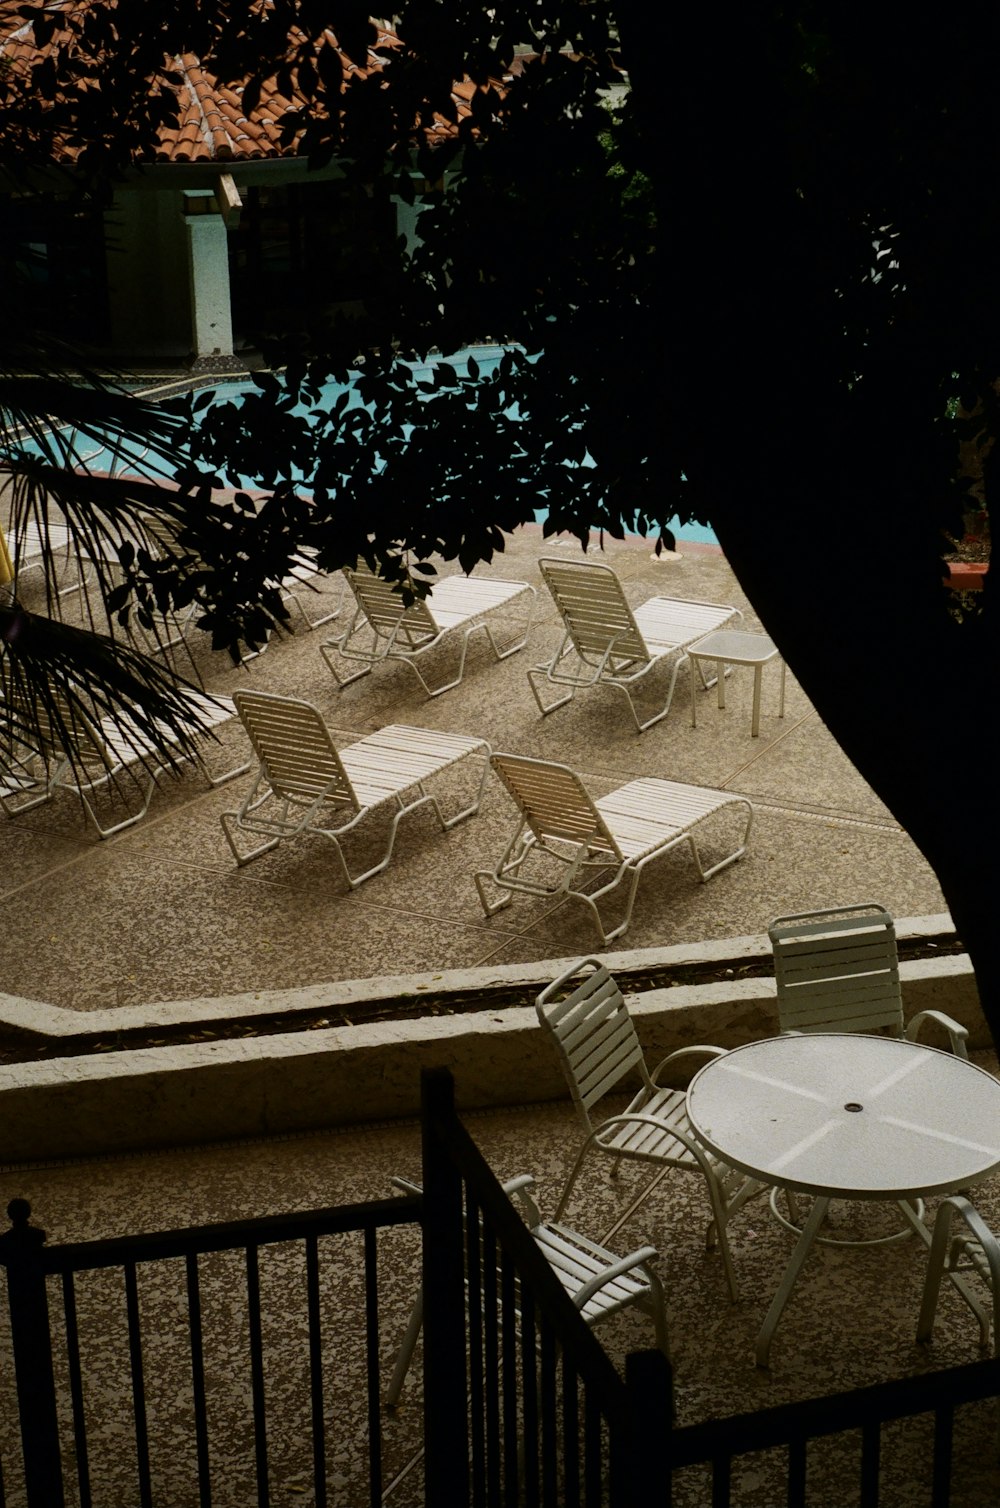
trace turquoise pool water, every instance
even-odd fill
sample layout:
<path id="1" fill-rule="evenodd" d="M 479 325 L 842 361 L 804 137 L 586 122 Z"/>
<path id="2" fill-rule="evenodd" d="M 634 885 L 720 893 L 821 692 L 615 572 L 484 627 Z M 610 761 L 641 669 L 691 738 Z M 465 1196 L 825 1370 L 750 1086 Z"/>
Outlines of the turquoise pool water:
<path id="1" fill-rule="evenodd" d="M 126 471 L 153 478 L 170 476 L 169 468 L 149 450 L 127 444 L 112 449 L 95 441 L 93 446 L 82 446 L 82 457 L 91 470 L 114 472 Z M 503 347 L 491 345 L 469 348 L 446 359 L 453 367 L 464 366 L 470 356 L 474 357 L 483 376 L 495 370 L 503 355 Z M 680 524 L 675 516 L 669 525 L 677 540 L 717 545 L 717 539 L 710 526 L 696 522 Z M 213 404 L 231 402 L 240 403 L 246 394 L 255 390 L 250 380 L 222 382 L 204 391 L 211 392 Z M 432 361 L 408 364 L 417 379 L 431 376 L 434 368 L 443 358 L 436 358 Z M 319 400 L 321 406 L 331 405 L 344 391 L 344 386 L 330 383 L 323 391 Z M 298 404 L 292 412 L 305 417 L 316 404 Z M 352 391 L 348 406 L 360 406 L 362 399 Z M 241 478 L 241 485 L 251 489 L 255 484 L 252 478 Z M 542 522 L 546 516 L 545 508 L 536 510 L 536 520 Z"/>

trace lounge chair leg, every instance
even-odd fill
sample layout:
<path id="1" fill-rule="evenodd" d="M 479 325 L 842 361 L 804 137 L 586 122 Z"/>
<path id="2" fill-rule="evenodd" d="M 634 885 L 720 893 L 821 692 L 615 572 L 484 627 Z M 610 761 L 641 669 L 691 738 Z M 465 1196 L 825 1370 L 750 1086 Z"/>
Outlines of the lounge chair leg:
<path id="1" fill-rule="evenodd" d="M 511 905 L 512 897 L 509 892 L 503 892 L 498 900 L 490 900 L 486 892 L 485 886 L 486 882 L 497 883 L 494 873 L 487 871 L 482 871 L 474 874 L 474 880 L 485 915 L 489 917 L 496 914 Z"/>
<path id="2" fill-rule="evenodd" d="M 529 683 L 535 700 L 542 715 L 545 716 L 570 702 L 575 695 L 575 690 L 571 689 L 566 694 L 549 704 L 545 704 L 542 700 L 538 689 L 537 680 L 547 681 L 549 678 L 547 674 L 548 666 L 535 666 L 527 672 Z"/>
<path id="3" fill-rule="evenodd" d="M 220 822 L 229 845 L 238 866 L 242 867 L 266 852 L 277 848 L 281 838 L 276 837 L 243 854 L 236 844 L 230 824 L 237 821 L 239 814 L 234 812 L 220 813 Z"/>
<path id="4" fill-rule="evenodd" d="M 561 1194 L 553 1218 L 555 1222 L 560 1220 L 567 1205 L 585 1156 L 590 1146 L 589 1138 L 578 1154 Z"/>
<path id="5" fill-rule="evenodd" d="M 679 670 L 683 659 L 679 657 L 674 663 L 665 702 L 661 710 L 645 721 L 640 721 L 632 695 L 626 686 L 610 681 L 606 683 L 623 693 L 627 700 L 633 721 L 639 734 L 644 732 L 664 719 L 668 714 L 670 710 Z"/>
<path id="6" fill-rule="evenodd" d="M 470 635 L 475 630 L 470 630 L 464 635 L 460 655 L 457 674 L 443 685 L 433 689 L 423 676 L 413 655 L 395 655 L 390 650 L 387 659 L 397 659 L 411 668 L 428 698 L 434 699 L 458 685 L 463 679 Z"/>
<path id="7" fill-rule="evenodd" d="M 217 788 L 240 776 L 249 772 L 252 767 L 252 761 L 248 761 L 218 776 L 212 776 L 206 769 L 204 772 L 207 783 L 212 788 Z"/>
<path id="8" fill-rule="evenodd" d="M 334 657 L 340 650 L 341 641 L 326 641 L 319 646 L 321 655 L 328 667 L 339 689 L 342 689 L 372 673 L 373 664 L 366 664 L 359 670 L 345 676 L 338 672 Z"/>
<path id="9" fill-rule="evenodd" d="M 385 1405 L 390 1408 L 396 1407 L 416 1347 L 423 1321 L 423 1292 L 421 1287 L 416 1299 L 402 1340 L 397 1355 L 392 1375 L 385 1397 Z"/>
<path id="10" fill-rule="evenodd" d="M 102 827 L 91 803 L 83 789 L 78 791 L 86 813 L 94 827 L 100 839 L 104 840 L 134 825 L 143 819 L 148 811 L 157 783 L 158 771 L 150 775 L 144 800 L 140 809 L 118 823 L 108 828 Z"/>

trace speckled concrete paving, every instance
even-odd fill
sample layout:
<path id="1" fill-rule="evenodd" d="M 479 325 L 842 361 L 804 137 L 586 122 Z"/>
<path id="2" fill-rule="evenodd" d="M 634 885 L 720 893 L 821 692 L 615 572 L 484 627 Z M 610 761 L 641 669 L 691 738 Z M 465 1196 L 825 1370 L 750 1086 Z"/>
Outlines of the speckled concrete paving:
<path id="1" fill-rule="evenodd" d="M 602 1159 L 591 1165 L 565 1219 L 621 1251 L 654 1242 L 667 1294 L 680 1424 L 852 1388 L 978 1359 L 978 1330 L 968 1310 L 946 1284 L 931 1346 L 914 1343 L 926 1256 L 915 1238 L 879 1247 L 814 1247 L 774 1340 L 769 1371 L 754 1367 L 753 1342 L 793 1243 L 760 1200 L 748 1206 L 729 1228 L 742 1296 L 731 1304 L 717 1254 L 703 1248 L 709 1209 L 700 1178 L 670 1172 L 638 1211 L 628 1213 L 642 1175 L 626 1167 L 616 1184 Z M 419 1131 L 410 1121 L 300 1137 L 1 1172 L 3 1196 L 25 1195 L 52 1242 L 87 1238 L 385 1197 L 394 1174 L 420 1178 Z M 300 1248 L 264 1248 L 261 1259 L 272 1498 L 275 1508 L 313 1502 L 305 1341 L 305 1289 Z M 217 1508 L 239 1508 L 254 1500 L 244 1277 L 239 1253 L 201 1259 L 212 1468 Z M 190 1408 L 190 1367 L 180 1263 L 143 1267 L 138 1289 L 148 1345 L 145 1363 L 153 1435 L 154 1502 L 182 1508 L 197 1501 Z M 353 1505 L 365 1501 L 365 1386 L 360 1241 L 345 1237 L 321 1241 L 321 1294 L 326 1353 L 328 1456 L 337 1502 Z M 103 1507 L 136 1502 L 121 1273 L 81 1277 L 77 1286 L 90 1420 L 94 1501 Z M 550 1215 L 580 1134 L 566 1103 L 470 1114 L 465 1120 L 498 1176 L 533 1171 L 543 1212 Z M 380 1367 L 383 1392 L 414 1295 L 419 1261 L 417 1232 L 408 1226 L 379 1236 Z M 959 1411 L 954 1508 L 978 1508 L 1000 1499 L 995 1412 L 978 1406 Z M 385 1476 L 390 1504 L 423 1502 L 419 1449 L 421 1382 L 418 1352 L 397 1412 L 384 1411 Z M 922 1508 L 929 1500 L 930 1428 L 920 1421 L 889 1428 L 883 1442 L 884 1503 L 894 1508 Z M 817 1506 L 851 1508 L 857 1501 L 858 1439 L 821 1444 L 810 1469 Z M 782 1500 L 780 1454 L 744 1458 L 735 1469 L 739 1504 L 775 1508 Z M 602 1341 L 617 1365 L 628 1351 L 654 1344 L 648 1319 L 632 1311 L 601 1327 Z M 830 1214 L 838 1235 L 869 1235 L 893 1228 L 891 1208 L 843 1205 Z M 17 1502 L 12 1410 L 0 1410 L 0 1439 L 10 1503 Z M 699 1508 L 711 1497 L 705 1477 L 694 1471 L 678 1474 L 676 1503 Z M 975 1191 L 986 1218 L 1000 1223 L 1000 1191 L 996 1180 Z M 0 1332 L 0 1395 L 7 1396 L 12 1372 Z M 996 1060 L 978 1054 L 977 1061 L 996 1072 Z"/>
<path id="2" fill-rule="evenodd" d="M 491 920 L 482 914 L 471 874 L 497 861 L 513 826 L 514 807 L 492 775 L 480 815 L 445 835 L 426 811 L 403 823 L 391 868 L 353 893 L 346 893 L 326 841 L 315 836 L 291 842 L 237 870 L 219 824 L 219 813 L 237 806 L 250 776 L 213 791 L 194 769 L 162 785 L 144 822 L 105 843 L 95 840 L 70 793 L 16 820 L 0 822 L 0 893 L 7 921 L 0 937 L 0 979 L 6 992 L 80 1011 L 402 973 L 575 956 L 593 950 L 598 938 L 580 904 L 523 897 Z M 388 665 L 339 693 L 318 652 L 325 630 L 295 632 L 240 669 L 233 668 L 194 631 L 190 640 L 209 689 L 226 693 L 246 684 L 308 698 L 318 706 L 343 746 L 393 721 L 481 736 L 498 749 L 558 759 L 578 770 L 596 795 L 636 777 L 657 776 L 722 788 L 751 797 L 758 812 L 748 854 L 703 887 L 680 849 L 645 874 L 630 930 L 619 945 L 637 948 L 761 933 L 776 913 L 876 897 L 899 917 L 946 910 L 935 876 L 908 838 L 847 760 L 790 676 L 785 719 L 777 719 L 777 667 L 765 667 L 760 738 L 750 739 L 751 670 L 735 669 L 720 712 L 713 692 L 700 693 L 697 729 L 690 728 L 690 678 L 681 672 L 670 717 L 639 737 L 618 694 L 593 690 L 543 720 L 530 692 L 525 671 L 553 654 L 560 638 L 557 615 L 536 568 L 539 554 L 579 555 L 580 545 L 568 538 L 544 542 L 537 526 L 519 532 L 486 573 L 529 581 L 539 589 L 537 617 L 526 650 L 497 665 L 479 638 L 473 644 L 463 685 L 429 701 L 406 666 Z M 760 627 L 722 556 L 704 547 L 682 545 L 681 560 L 656 560 L 644 540 L 608 541 L 600 558 L 615 567 L 634 605 L 657 593 L 742 606 L 748 628 Z M 217 773 L 250 749 L 236 720 L 207 755 Z M 328 592 L 309 604 L 315 615 L 337 599 Z M 445 644 L 437 653 L 443 678 L 452 658 Z"/>
<path id="3" fill-rule="evenodd" d="M 0 966 L 4 991 L 82 1011 L 407 972 L 579 956 L 597 943 L 580 908 L 522 898 L 492 921 L 482 917 L 470 874 L 500 856 L 513 811 L 494 781 L 478 818 L 444 835 L 423 814 L 403 829 L 391 869 L 347 896 L 321 838 L 288 843 L 245 869 L 234 868 L 217 816 L 238 803 L 242 781 L 214 792 L 193 771 L 159 791 L 145 822 L 105 844 L 91 838 L 70 795 L 0 827 L 4 914 Z M 766 669 L 760 740 L 750 740 L 751 672 L 734 672 L 724 713 L 704 694 L 691 729 L 689 679 L 682 673 L 670 718 L 638 738 L 613 694 L 595 691 L 542 720 L 524 673 L 555 650 L 560 630 L 534 564 L 541 553 L 576 553 L 574 541 L 542 541 L 538 529 L 521 532 L 490 571 L 539 585 L 539 613 L 526 651 L 499 665 L 475 648 L 461 689 L 429 702 L 405 667 L 391 666 L 339 694 L 318 655 L 322 630 L 279 640 L 244 669 L 229 668 L 195 639 L 194 650 L 212 691 L 252 684 L 314 700 L 344 745 L 392 721 L 481 735 L 498 748 L 561 759 L 581 772 L 596 794 L 641 775 L 675 778 L 748 794 L 758 811 L 749 854 L 704 887 L 679 853 L 646 876 L 625 944 L 635 949 L 763 932 L 775 912 L 876 897 L 900 917 L 943 912 L 943 898 L 928 865 L 842 754 L 790 677 L 785 721 L 776 719 L 776 670 Z M 672 1176 L 619 1228 L 636 1184 L 627 1171 L 617 1186 L 597 1167 L 567 1215 L 582 1230 L 624 1250 L 648 1240 L 657 1245 L 668 1293 L 680 1423 L 839 1390 L 977 1358 L 979 1337 L 969 1312 L 947 1291 L 931 1348 L 913 1342 L 925 1257 L 914 1240 L 879 1248 L 818 1247 L 810 1257 L 773 1347 L 770 1371 L 755 1369 L 752 1343 L 791 1246 L 762 1203 L 747 1208 L 731 1230 L 742 1299 L 729 1303 L 717 1256 L 704 1252 L 705 1200 L 698 1179 Z M 419 1175 L 418 1128 L 404 1121 L 286 1139 L 0 1171 L 3 1202 L 23 1194 L 55 1242 L 384 1197 L 392 1173 Z M 282 1246 L 262 1257 L 273 1504 L 311 1503 L 300 1255 Z M 254 1501 L 245 1307 L 232 1259 L 218 1256 L 202 1264 L 212 1448 L 219 1508 Z M 150 1332 L 148 1365 L 157 1503 L 183 1508 L 196 1501 L 190 1422 L 190 1366 L 179 1276 L 166 1267 L 141 1273 L 139 1302 Z M 136 1502 L 120 1279 L 102 1276 L 80 1284 L 95 1505 Z M 335 1502 L 363 1501 L 364 1398 L 358 1246 L 344 1237 L 324 1251 L 322 1303 L 330 1349 L 329 1451 Z M 470 1115 L 471 1128 L 499 1176 L 531 1170 L 550 1214 L 579 1130 L 567 1103 Z M 634 604 L 655 593 L 736 603 L 759 626 L 721 555 L 685 546 L 682 560 L 655 562 L 646 543 L 627 540 L 605 550 Z M 402 1228 L 379 1239 L 383 1383 L 412 1301 L 418 1264 L 417 1232 Z M 413 1368 L 399 1412 L 385 1417 L 387 1502 L 420 1504 L 420 1367 Z M 973 1408 L 961 1419 L 954 1504 L 971 1508 L 1000 1499 L 993 1414 Z M 920 1424 L 890 1431 L 884 1444 L 885 1504 L 908 1508 L 926 1502 L 930 1436 Z M 821 1449 L 811 1470 L 822 1508 L 854 1505 L 850 1443 Z M 770 1508 L 782 1501 L 782 1462 L 754 1457 L 738 1467 L 739 1502 Z M 18 1499 L 6 1336 L 0 1335 L 0 1447 L 10 1504 Z M 601 1331 L 613 1359 L 652 1342 L 647 1321 L 628 1314 Z M 245 747 L 235 722 L 208 759 L 220 771 Z M 677 1503 L 700 1508 L 710 1491 L 698 1473 L 677 1482 Z M 1000 1223 L 997 1182 L 977 1190 L 977 1204 Z M 844 1210 L 838 1219 L 869 1230 L 880 1211 Z"/>

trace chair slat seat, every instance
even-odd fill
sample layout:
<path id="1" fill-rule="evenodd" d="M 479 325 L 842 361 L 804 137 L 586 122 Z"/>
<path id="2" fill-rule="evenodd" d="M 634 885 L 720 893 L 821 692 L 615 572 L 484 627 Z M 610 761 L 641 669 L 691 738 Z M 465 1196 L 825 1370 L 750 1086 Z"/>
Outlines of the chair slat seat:
<path id="1" fill-rule="evenodd" d="M 349 626 L 320 645 L 322 655 L 340 690 L 367 674 L 381 661 L 396 660 L 408 665 L 429 697 L 436 697 L 462 681 L 470 639 L 483 632 L 498 662 L 524 647 L 532 619 L 536 595 L 534 587 L 523 581 L 452 576 L 437 583 L 426 597 L 406 606 L 394 586 L 361 565 L 343 572 L 357 604 Z M 455 633 L 461 636 L 460 658 L 456 675 L 445 683 L 432 687 L 421 671 L 422 657 Z M 515 627 L 512 640 L 502 647 L 498 642 L 489 616 L 509 608 L 515 610 Z M 344 662 L 360 663 L 361 669 L 344 674 Z"/>
<path id="2" fill-rule="evenodd" d="M 727 793 L 656 779 L 647 778 L 630 782 L 605 797 L 597 798 L 594 803 L 613 838 L 617 849 L 624 858 L 633 860 L 674 841 L 696 823 L 740 799 Z"/>
<path id="3" fill-rule="evenodd" d="M 521 814 L 513 835 L 494 870 L 477 872 L 476 883 L 484 910 L 490 916 L 509 904 L 513 892 L 545 896 L 570 895 L 588 907 L 604 944 L 623 934 L 630 923 L 639 878 L 646 865 L 682 843 L 687 844 L 703 882 L 743 855 L 753 822 L 753 805 L 743 796 L 656 779 L 635 780 L 594 801 L 577 774 L 562 764 L 496 752 L 491 761 Z M 699 823 L 729 809 L 739 812 L 743 826 L 736 845 L 710 866 L 704 865 L 695 833 Z M 597 904 L 621 886 L 626 890 L 624 918 L 609 930 Z M 615 866 L 611 879 L 596 888 L 583 888 L 611 865 Z M 500 900 L 491 897 L 491 886 L 502 891 Z M 556 879 L 541 879 L 556 866 Z M 526 862 L 537 878 L 523 874 Z"/>
<path id="4" fill-rule="evenodd" d="M 532 1237 L 587 1325 L 594 1326 L 633 1305 L 652 1317 L 658 1347 L 669 1356 L 666 1310 L 662 1285 L 655 1268 L 658 1252 L 648 1245 L 620 1257 L 611 1250 L 558 1221 L 543 1220 L 533 1196 L 534 1178 L 522 1173 L 501 1186 L 514 1201 Z M 419 1288 L 396 1359 L 384 1402 L 390 1407 L 397 1405 L 423 1324 L 423 1288 Z M 393 1184 L 404 1192 L 421 1194 L 419 1186 L 402 1179 L 393 1179 Z M 500 1296 L 506 1283 L 502 1262 L 497 1262 L 496 1291 Z M 520 1283 L 515 1275 L 514 1290 L 517 1318 L 520 1323 Z M 500 1297 L 496 1319 L 503 1321 L 503 1301 Z"/>
<path id="5" fill-rule="evenodd" d="M 645 1121 L 625 1122 L 611 1128 L 607 1134 L 599 1133 L 596 1140 L 607 1150 L 673 1165 L 696 1168 L 699 1163 L 690 1148 L 674 1134 L 678 1130 L 687 1136 L 691 1134 L 686 1107 L 686 1096 L 682 1090 L 665 1089 L 657 1091 L 642 1102 L 639 1112 L 644 1117 L 652 1117 L 659 1124 L 649 1125 Z"/>
<path id="6" fill-rule="evenodd" d="M 742 616 L 735 607 L 693 600 L 658 597 L 649 599 L 634 610 L 634 618 L 651 657 L 659 657 L 682 649 L 726 623 L 734 621 Z"/>
<path id="7" fill-rule="evenodd" d="M 398 725 L 388 726 L 339 751 L 319 711 L 309 702 L 254 690 L 241 690 L 234 694 L 235 705 L 258 760 L 257 774 L 238 811 L 221 814 L 221 825 L 238 865 L 244 865 L 287 839 L 311 832 L 330 840 L 345 882 L 351 890 L 388 867 L 401 817 L 429 804 L 444 831 L 478 811 L 489 766 L 490 745 L 478 738 Z M 373 812 L 390 801 L 396 803 L 382 858 L 360 874 L 350 868 L 341 841 Z M 436 795 L 425 789 L 425 783 L 471 756 L 478 757 L 482 766 L 469 803 L 447 818 Z M 258 840 L 248 849 L 244 840 Z"/>
<path id="8" fill-rule="evenodd" d="M 440 773 L 465 756 L 483 748 L 483 741 L 474 737 L 441 733 L 406 726 L 390 725 L 343 750 L 340 759 L 361 805 L 373 805 Z"/>
<path id="9" fill-rule="evenodd" d="M 544 558 L 539 561 L 540 571 L 558 610 L 565 634 L 552 659 L 527 672 L 532 692 L 543 716 L 566 704 L 580 690 L 606 684 L 624 694 L 636 729 L 641 733 L 668 715 L 680 667 L 687 661 L 686 649 L 710 632 L 741 621 L 743 613 L 732 605 L 663 597 L 652 597 L 633 611 L 614 570 L 599 562 Z M 655 666 L 671 656 L 674 660 L 663 705 L 643 721 L 631 691 Z M 541 693 L 546 686 L 570 688 L 547 703 Z"/>

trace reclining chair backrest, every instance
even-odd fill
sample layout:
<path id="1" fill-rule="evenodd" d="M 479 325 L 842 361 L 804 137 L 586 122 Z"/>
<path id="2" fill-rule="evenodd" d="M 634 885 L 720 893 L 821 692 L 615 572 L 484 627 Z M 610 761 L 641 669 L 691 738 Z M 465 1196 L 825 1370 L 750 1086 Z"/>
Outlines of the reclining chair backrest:
<path id="1" fill-rule="evenodd" d="M 233 701 L 274 794 L 281 799 L 291 799 L 299 803 L 322 796 L 345 803 L 357 811 L 360 805 L 322 717 L 310 703 L 254 690 L 239 690 L 234 693 Z"/>
<path id="2" fill-rule="evenodd" d="M 550 838 L 604 849 L 620 862 L 623 857 L 617 844 L 578 775 L 566 766 L 553 762 L 500 753 L 492 755 L 491 762 L 539 843 Z"/>
<path id="3" fill-rule="evenodd" d="M 645 662 L 650 659 L 648 648 L 626 599 L 619 579 L 611 568 L 599 563 L 564 562 L 545 558 L 539 562 L 539 568 L 557 606 L 565 627 L 578 654 L 589 662 L 602 657 L 613 644 L 613 657 Z"/>
<path id="4" fill-rule="evenodd" d="M 411 642 L 422 642 L 428 635 L 434 637 L 440 631 L 425 601 L 418 598 L 408 607 L 404 605 L 401 595 L 394 587 L 359 563 L 356 569 L 346 569 L 345 574 L 361 610 L 373 631 L 378 635 L 395 635 L 395 641 L 405 648 Z"/>
<path id="5" fill-rule="evenodd" d="M 589 1111 L 627 1075 L 636 1069 L 645 1083 L 649 1083 L 643 1052 L 629 1010 L 614 978 L 600 960 L 587 957 L 576 966 L 583 976 L 570 994 L 560 1000 L 544 990 L 535 1002 L 539 1020 L 552 1036 L 576 1107 L 589 1130 L 593 1129 Z"/>

